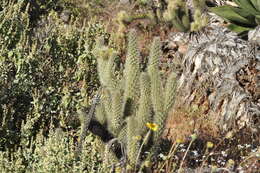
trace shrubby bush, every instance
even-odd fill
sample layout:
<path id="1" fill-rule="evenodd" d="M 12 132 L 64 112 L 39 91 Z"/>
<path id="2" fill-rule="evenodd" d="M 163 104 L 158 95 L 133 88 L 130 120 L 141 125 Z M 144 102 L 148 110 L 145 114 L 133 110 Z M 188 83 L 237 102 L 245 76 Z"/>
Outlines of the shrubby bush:
<path id="1" fill-rule="evenodd" d="M 80 158 L 74 157 L 74 149 L 76 140 L 73 137 L 62 131 L 62 129 L 51 129 L 48 138 L 46 138 L 42 135 L 37 135 L 36 139 L 31 142 L 30 147 L 21 148 L 10 156 L 8 152 L 0 152 L 0 170 L 4 172 L 43 172 L 41 173 L 50 172 L 95 172 L 101 169 L 101 158 L 98 152 L 97 153 L 99 146 L 95 144 L 97 143 L 96 140 L 93 136 L 89 136 L 83 144 L 83 149 Z"/>
<path id="2" fill-rule="evenodd" d="M 55 11 L 50 9 L 48 15 L 39 17 L 35 27 L 32 27 L 30 17 L 30 2 L 24 7 L 25 1 L 9 3 L 3 1 L 0 7 L 4 7 L 0 13 L 0 100 L 0 150 L 15 151 L 22 146 L 29 146 L 31 139 L 41 132 L 45 137 L 48 133 L 51 120 L 53 123 L 54 127 L 60 127 L 64 129 L 76 129 L 79 125 L 78 117 L 75 113 L 78 107 L 89 105 L 89 99 L 95 91 L 99 84 L 98 83 L 96 71 L 96 61 L 91 51 L 95 42 L 96 37 L 101 35 L 108 37 L 102 25 L 96 22 L 89 22 L 80 26 L 76 21 L 70 24 L 64 24 Z"/>

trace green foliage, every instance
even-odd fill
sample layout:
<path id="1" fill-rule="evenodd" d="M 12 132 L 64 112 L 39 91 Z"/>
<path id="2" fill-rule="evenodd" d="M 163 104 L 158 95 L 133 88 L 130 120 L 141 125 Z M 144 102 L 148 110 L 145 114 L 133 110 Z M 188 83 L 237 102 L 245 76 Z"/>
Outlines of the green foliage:
<path id="1" fill-rule="evenodd" d="M 101 157 L 98 152 L 99 148 L 93 136 L 88 136 L 86 140 L 83 144 L 83 149 L 79 159 L 74 156 L 75 139 L 66 132 L 65 132 L 60 129 L 51 129 L 48 138 L 45 138 L 40 132 L 37 136 L 35 140 L 31 141 L 30 147 L 23 146 L 16 152 L 0 152 L 0 168 L 1 172 L 43 172 L 41 173 L 50 172 L 91 172 L 93 173 L 101 169 Z"/>
<path id="2" fill-rule="evenodd" d="M 260 4 L 259 0 L 234 0 L 234 1 L 237 5 L 236 7 L 234 6 L 227 5 L 216 7 L 211 8 L 211 11 L 223 18 L 230 23 L 228 26 L 229 29 L 236 32 L 240 34 L 242 34 L 250 30 L 255 28 L 256 26 L 260 24 Z"/>
<path id="3" fill-rule="evenodd" d="M 16 149 L 21 145 L 28 145 L 33 137 L 42 129 L 44 129 L 44 134 L 48 135 L 50 121 L 52 120 L 55 127 L 76 128 L 79 126 L 79 121 L 75 113 L 79 107 L 88 106 L 89 100 L 99 85 L 96 70 L 96 60 L 91 51 L 94 46 L 96 37 L 100 36 L 109 37 L 102 25 L 96 22 L 89 23 L 79 27 L 77 22 L 67 25 L 64 24 L 55 11 L 51 11 L 47 16 L 42 16 L 38 26 L 31 28 L 30 9 L 30 5 L 24 6 L 24 1 L 16 3 L 3 4 L 4 8 L 0 13 L 0 100 L 0 150 Z"/>
<path id="4" fill-rule="evenodd" d="M 135 31 L 130 31 L 128 39 L 128 50 L 126 59 L 125 68 L 122 75 L 121 75 L 115 71 L 115 53 L 100 42 L 95 50 L 95 54 L 98 55 L 97 61 L 99 66 L 98 71 L 99 78 L 102 80 L 101 85 L 103 92 L 100 105 L 96 108 L 96 119 L 106 128 L 107 123 L 107 130 L 116 138 L 117 138 L 126 150 L 126 153 L 130 167 L 140 166 L 140 158 L 138 154 L 141 150 L 142 156 L 145 151 L 150 151 L 153 145 L 158 145 L 163 131 L 166 118 L 174 103 L 175 98 L 176 84 L 175 75 L 171 74 L 165 88 L 163 87 L 162 80 L 160 76 L 159 65 L 159 59 L 162 55 L 161 50 L 161 46 L 159 38 L 155 38 L 151 48 L 148 67 L 148 72 L 141 72 L 140 55 L 137 45 L 137 37 Z M 150 128 L 155 131 L 153 135 L 152 143 L 147 142 L 151 136 L 146 134 L 151 133 L 146 125 L 148 123 L 154 123 L 157 128 Z M 111 86 L 111 81 L 114 82 L 116 80 L 117 85 Z M 140 149 L 141 144 L 145 150 Z M 151 154 L 155 152 L 155 150 L 151 150 Z M 108 57 L 108 53 L 113 56 Z M 105 55 L 105 57 L 99 56 L 101 55 Z M 114 75 L 110 75 L 113 71 Z M 163 94 L 166 98 L 162 97 Z M 144 142 L 145 135 L 146 137 Z"/>

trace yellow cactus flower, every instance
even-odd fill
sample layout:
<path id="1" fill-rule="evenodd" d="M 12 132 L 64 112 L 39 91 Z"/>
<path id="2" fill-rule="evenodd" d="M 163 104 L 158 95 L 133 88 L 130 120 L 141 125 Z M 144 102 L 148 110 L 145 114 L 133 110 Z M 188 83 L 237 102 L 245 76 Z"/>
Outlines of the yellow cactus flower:
<path id="1" fill-rule="evenodd" d="M 154 123 L 146 123 L 146 125 L 149 129 L 153 131 L 157 131 L 158 129 L 158 125 Z"/>
<path id="2" fill-rule="evenodd" d="M 211 142 L 207 142 L 207 148 L 213 148 L 214 144 Z"/>

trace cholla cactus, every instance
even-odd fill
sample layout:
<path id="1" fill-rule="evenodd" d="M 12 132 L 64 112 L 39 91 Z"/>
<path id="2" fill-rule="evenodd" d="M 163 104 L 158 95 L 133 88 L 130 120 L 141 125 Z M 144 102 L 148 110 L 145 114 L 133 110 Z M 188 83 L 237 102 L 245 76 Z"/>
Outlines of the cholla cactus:
<path id="1" fill-rule="evenodd" d="M 197 31 L 207 25 L 208 21 L 208 17 L 205 15 L 203 13 L 205 6 L 205 0 L 185 0 L 187 1 L 179 0 L 169 0 L 167 9 L 164 13 L 163 17 L 165 21 L 169 23 L 175 28 L 180 31 L 184 32 L 193 31 Z"/>
<path id="2" fill-rule="evenodd" d="M 167 115 L 174 103 L 175 97 L 175 87 L 176 89 L 175 75 L 171 74 L 164 88 L 162 84 L 159 69 L 159 59 L 162 55 L 160 42 L 159 38 L 155 38 L 151 47 L 150 57 L 147 71 L 141 72 L 140 63 L 140 54 L 137 45 L 137 39 L 135 31 L 131 31 L 129 35 L 128 51 L 124 70 L 122 76 L 116 76 L 114 66 L 115 53 L 103 45 L 99 44 L 97 45 L 96 52 L 98 64 L 98 73 L 101 81 L 103 92 L 100 105 L 97 106 L 96 113 L 96 120 L 102 124 L 107 126 L 108 131 L 123 144 L 126 149 L 126 154 L 128 158 L 128 164 L 133 168 L 137 162 L 139 163 L 138 153 L 140 150 L 140 146 L 149 130 L 145 124 L 149 123 L 157 124 L 158 128 L 152 129 L 154 134 L 152 140 L 152 144 L 157 144 L 163 131 L 165 122 Z M 105 57 L 110 53 L 111 57 Z M 150 148 L 153 145 L 149 144 Z"/>
<path id="3" fill-rule="evenodd" d="M 186 5 L 184 1 L 180 0 L 172 0 L 174 1 L 169 1 L 169 3 L 167 9 L 164 13 L 164 15 L 163 15 L 165 20 L 173 25 L 173 27 L 174 27 L 180 31 L 186 32 L 187 31 L 190 29 L 190 21 L 188 8 L 186 8 Z"/>

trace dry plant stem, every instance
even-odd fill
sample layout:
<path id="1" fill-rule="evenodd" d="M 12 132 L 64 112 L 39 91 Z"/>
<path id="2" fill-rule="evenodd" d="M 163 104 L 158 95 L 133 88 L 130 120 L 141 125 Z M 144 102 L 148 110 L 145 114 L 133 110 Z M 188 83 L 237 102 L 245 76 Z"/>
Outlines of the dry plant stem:
<path id="1" fill-rule="evenodd" d="M 174 150 L 171 156 L 170 155 L 170 159 L 167 164 L 168 165 L 167 168 L 168 166 L 170 171 L 171 169 L 172 171 L 172 165 L 174 165 L 170 163 L 173 163 L 173 159 L 175 159 L 173 157 L 175 152 L 177 149 L 179 145 L 179 143 Z M 171 166 L 169 166 L 169 165 L 170 165 Z"/>
<path id="2" fill-rule="evenodd" d="M 191 146 L 194 140 L 190 140 L 192 141 L 190 142 L 188 147 L 183 158 L 179 168 L 178 171 L 178 173 L 181 173 L 181 170 L 184 163 L 184 161 Z"/>
<path id="3" fill-rule="evenodd" d="M 206 148 L 206 151 L 205 151 L 204 156 L 206 156 L 206 158 L 203 160 L 202 164 L 199 170 L 199 172 L 202 172 L 203 166 L 204 166 L 206 160 L 208 160 L 208 157 L 209 157 L 210 153 L 212 153 L 212 152 L 208 153 L 209 152 L 209 149 L 208 148 Z M 207 156 L 206 155 L 207 155 Z"/>
<path id="4" fill-rule="evenodd" d="M 177 144 L 172 152 L 172 154 L 170 156 L 168 161 L 167 162 L 166 170 L 172 170 L 173 160 L 173 158 L 174 154 L 180 143 L 177 143 Z"/>
<path id="5" fill-rule="evenodd" d="M 159 172 L 163 169 L 166 164 L 168 165 L 169 160 L 171 160 L 171 159 L 174 154 L 176 150 L 179 145 L 179 144 L 175 142 L 175 144 L 174 142 L 167 157 L 167 159 L 162 165 L 159 170 Z"/>
<path id="6" fill-rule="evenodd" d="M 136 162 L 134 170 L 135 173 L 136 171 L 136 167 L 138 163 L 139 158 L 141 154 L 142 149 L 145 143 L 146 143 L 150 136 L 151 132 L 151 130 L 149 130 L 146 135 L 142 143 L 138 152 L 137 159 L 136 157 Z"/>
<path id="7" fill-rule="evenodd" d="M 220 170 L 227 171 L 229 173 L 233 173 L 233 172 L 226 168 L 219 168 L 218 167 L 217 172 L 222 171 Z"/>
<path id="8" fill-rule="evenodd" d="M 250 156 L 249 156 L 242 161 L 238 166 L 239 167 L 245 162 L 250 159 L 254 157 L 258 157 L 256 155 L 259 153 L 256 153 L 254 154 Z"/>
<path id="9" fill-rule="evenodd" d="M 198 172 L 202 172 L 203 167 L 205 163 L 208 159 L 210 155 L 210 153 L 213 153 L 216 149 L 224 140 L 223 138 L 220 142 L 219 140 L 219 142 L 207 156 L 203 161 L 199 170 L 201 170 Z M 207 148 L 207 151 L 204 153 L 206 154 L 208 150 Z"/>

